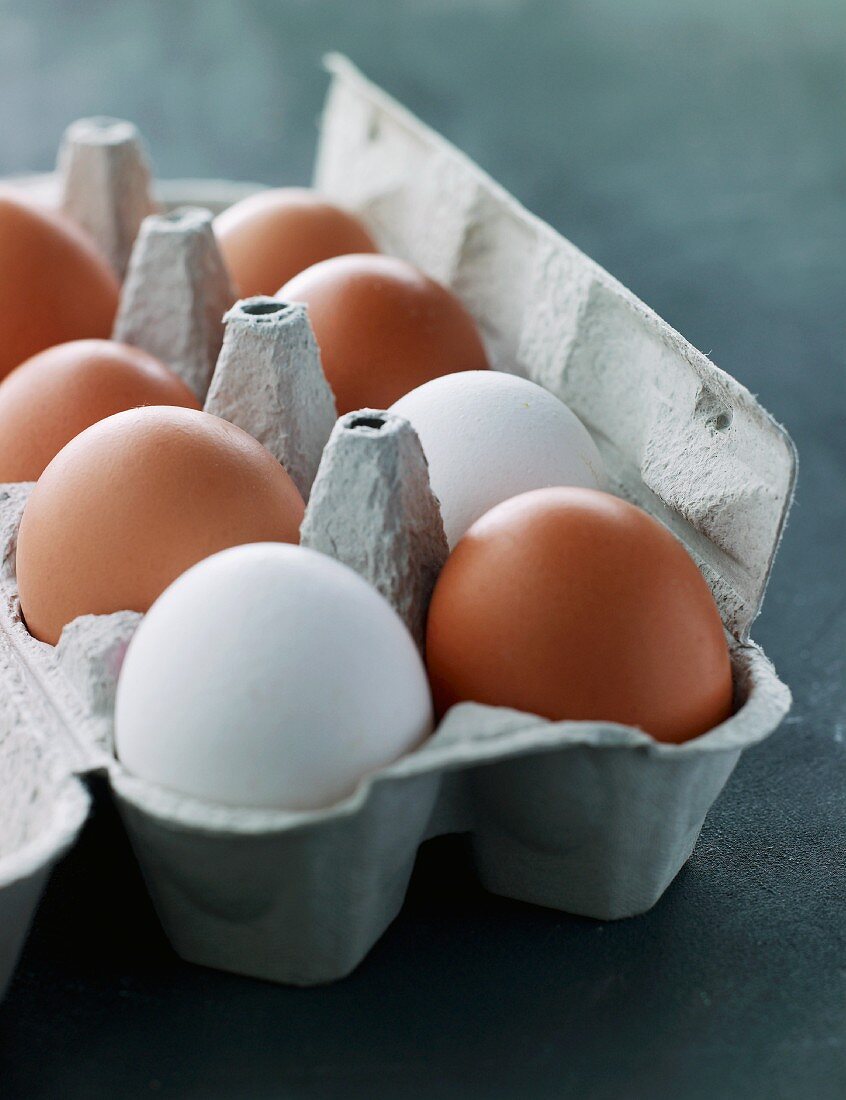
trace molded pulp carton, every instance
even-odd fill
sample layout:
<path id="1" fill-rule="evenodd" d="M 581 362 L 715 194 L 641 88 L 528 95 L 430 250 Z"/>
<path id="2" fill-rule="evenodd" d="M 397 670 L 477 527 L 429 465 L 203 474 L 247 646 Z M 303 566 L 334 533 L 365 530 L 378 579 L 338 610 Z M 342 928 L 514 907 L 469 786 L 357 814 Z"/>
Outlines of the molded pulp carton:
<path id="1" fill-rule="evenodd" d="M 15 538 L 29 485 L 0 487 L 0 665 L 0 981 L 8 975 L 50 868 L 72 842 L 88 811 L 84 774 L 106 771 L 158 912 L 176 951 L 190 961 L 278 981 L 307 984 L 338 979 L 358 964 L 402 905 L 418 846 L 426 838 L 449 832 L 468 833 L 480 880 L 495 893 L 604 920 L 636 914 L 654 905 L 692 851 L 705 816 L 744 750 L 772 733 L 789 707 L 790 695 L 750 636 L 791 500 L 796 460 L 790 439 L 744 387 L 720 370 L 593 262 L 521 206 L 463 156 L 337 57 L 329 60 L 332 81 L 322 125 L 315 184 L 332 199 L 358 213 L 384 250 L 408 259 L 457 292 L 479 322 L 494 366 L 532 378 L 566 401 L 590 429 L 604 457 L 613 491 L 647 509 L 686 543 L 714 592 L 731 644 L 738 710 L 726 723 L 685 745 L 660 744 L 636 729 L 595 722 L 551 722 L 513 711 L 466 704 L 454 708 L 422 748 L 365 780 L 350 798 L 326 810 L 304 813 L 231 809 L 192 801 L 127 775 L 111 752 L 111 714 L 119 662 L 139 617 L 132 613 L 76 619 L 55 649 L 32 639 L 20 618 L 15 584 Z M 242 185 L 171 185 L 171 197 L 219 209 L 251 189 Z M 381 517 L 364 517 L 355 537 L 372 539 Z M 373 414 L 335 429 L 373 433 Z M 56 182 L 40 178 L 29 185 L 47 195 Z M 225 392 L 229 409 L 238 404 L 230 375 Z M 330 499 L 316 488 L 311 501 Z"/>

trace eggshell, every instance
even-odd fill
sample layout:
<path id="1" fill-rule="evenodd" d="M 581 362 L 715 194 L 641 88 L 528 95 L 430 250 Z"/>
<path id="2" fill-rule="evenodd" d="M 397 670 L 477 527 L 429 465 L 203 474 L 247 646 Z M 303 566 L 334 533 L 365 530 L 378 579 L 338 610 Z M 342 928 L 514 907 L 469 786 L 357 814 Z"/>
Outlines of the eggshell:
<path id="1" fill-rule="evenodd" d="M 299 547 L 264 544 L 227 550 L 196 565 L 166 590 L 149 611 L 130 644 L 118 685 L 115 721 L 116 751 L 124 766 L 136 776 L 200 799 L 232 805 L 303 810 L 327 806 L 350 794 L 362 777 L 414 748 L 431 730 L 433 712 L 424 667 L 407 629 L 385 599 L 351 569 L 318 552 Z"/>
<path id="2" fill-rule="evenodd" d="M 37 480 L 47 465 L 66 444 L 87 427 L 115 413 L 144 405 L 171 405 L 200 409 L 196 397 L 183 381 L 160 361 L 145 352 L 127 345 L 107 340 L 80 340 L 61 344 L 43 351 L 14 369 L 0 384 L 0 482 Z"/>
<path id="3" fill-rule="evenodd" d="M 283 300 L 305 302 L 320 349 L 325 376 L 333 390 L 339 415 L 362 408 L 385 409 L 406 393 L 430 379 L 456 371 L 488 369 L 486 353 L 475 322 L 456 296 L 405 261 L 381 255 L 344 255 L 310 267 L 282 287 L 276 295 Z"/>
<path id="4" fill-rule="evenodd" d="M 705 732 L 729 717 L 732 705 L 732 681 L 726 637 L 711 591 L 682 543 L 642 509 L 605 493 L 578 488 L 552 488 L 533 491 L 499 504 L 471 527 L 449 558 L 436 586 L 428 619 L 427 646 L 428 669 L 438 712 L 466 700 L 533 713 L 550 719 L 599 720 L 637 726 L 660 741 L 681 742 Z"/>
<path id="5" fill-rule="evenodd" d="M 87 429 L 70 442 L 46 468 L 26 503 L 19 532 L 16 569 L 21 606 L 30 632 L 37 638 L 55 645 L 64 625 L 81 614 L 106 614 L 122 610 L 145 611 L 168 584 L 197 561 L 231 545 L 259 541 L 297 542 L 304 503 L 286 471 L 258 442 L 238 427 L 205 413 L 183 408 L 153 406 L 115 414 Z"/>
<path id="6" fill-rule="evenodd" d="M 587 430 L 569 407 L 539 385 L 515 376 L 495 371 L 457 373 L 433 380 L 406 395 L 391 407 L 392 412 L 409 420 L 419 436 L 428 461 L 431 486 L 440 503 L 444 526 L 451 548 L 474 521 L 499 502 L 535 488 L 558 485 L 605 488 L 604 462 Z"/>
<path id="7" fill-rule="evenodd" d="M 78 338 L 109 336 L 117 307 L 119 288 L 117 279 L 104 256 L 100 254 L 88 237 L 68 220 L 57 214 L 29 203 L 5 190 L 0 197 L 0 378 L 28 358 L 47 347 Z"/>
<path id="8" fill-rule="evenodd" d="M 215 219 L 215 231 L 223 256 L 242 297 L 273 294 L 274 290 L 306 268 L 325 259 L 346 253 L 377 252 L 376 245 L 361 223 L 352 215 L 323 199 L 319 194 L 304 188 L 282 188 L 257 193 L 235 204 Z"/>

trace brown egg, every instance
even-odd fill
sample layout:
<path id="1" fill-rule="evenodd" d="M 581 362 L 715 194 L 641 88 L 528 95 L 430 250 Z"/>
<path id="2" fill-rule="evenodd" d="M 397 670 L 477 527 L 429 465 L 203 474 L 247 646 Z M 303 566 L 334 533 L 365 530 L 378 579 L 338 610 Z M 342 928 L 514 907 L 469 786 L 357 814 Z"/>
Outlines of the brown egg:
<path id="1" fill-rule="evenodd" d="M 428 619 L 427 661 L 437 708 L 442 713 L 454 703 L 470 700 L 540 715 L 550 719 L 602 720 L 636 726 L 662 741 L 681 742 L 705 732 L 731 715 L 732 681 L 727 644 L 718 610 L 706 582 L 681 542 L 644 511 L 607 493 L 581 488 L 547 488 L 526 493 L 497 505 L 474 524 L 456 546 L 437 582 Z"/>
<path id="2" fill-rule="evenodd" d="M 109 336 L 117 307 L 119 283 L 107 262 L 84 233 L 59 215 L 35 206 L 6 191 L 0 195 L 0 373 L 0 378 L 28 358 L 47 347 L 78 338 Z"/>
<path id="3" fill-rule="evenodd" d="M 80 340 L 58 345 L 36 355 L 13 370 L 0 384 L 0 482 L 37 480 L 47 465 L 66 444 L 87 427 L 118 412 L 145 405 L 171 405 L 200 409 L 199 403 L 190 388 L 169 368 L 148 353 L 121 343 L 104 340 Z"/>
<path id="4" fill-rule="evenodd" d="M 400 397 L 433 378 L 455 372 L 488 369 L 487 356 L 474 320 L 454 294 L 403 260 L 381 255 L 348 255 L 325 261 L 302 272 L 276 292 L 280 300 L 305 302 L 320 349 L 324 371 L 334 394 L 339 415 L 362 408 L 386 409 Z"/>
<path id="5" fill-rule="evenodd" d="M 82 432 L 55 457 L 36 484 L 24 510 L 17 546 L 17 578 L 22 610 L 32 635 L 55 645 L 65 624 L 83 613 L 105 614 L 125 609 L 143 612 L 176 577 L 200 560 L 220 550 L 240 544 L 265 541 L 298 543 L 304 503 L 286 471 L 260 443 L 236 426 L 203 412 L 181 408 L 153 406 L 114 414 Z"/>
<path id="6" fill-rule="evenodd" d="M 215 230 L 219 245 L 232 277 L 242 297 L 273 294 L 274 290 L 306 268 L 323 260 L 346 253 L 377 252 L 376 245 L 361 223 L 352 215 L 328 202 L 315 192 L 304 188 L 281 188 L 257 193 L 233 205 L 215 219 Z"/>

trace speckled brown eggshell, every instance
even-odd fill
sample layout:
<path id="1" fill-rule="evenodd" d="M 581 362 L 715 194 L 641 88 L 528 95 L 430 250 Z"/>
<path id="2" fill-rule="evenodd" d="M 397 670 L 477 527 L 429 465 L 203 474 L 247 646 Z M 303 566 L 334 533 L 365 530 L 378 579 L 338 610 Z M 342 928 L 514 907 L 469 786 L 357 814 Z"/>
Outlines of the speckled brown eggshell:
<path id="1" fill-rule="evenodd" d="M 682 742 L 707 731 L 731 715 L 732 679 L 726 638 L 715 601 L 698 568 L 680 541 L 644 511 L 604 492 L 575 488 L 547 488 L 526 493 L 497 505 L 474 524 L 456 546 L 438 580 L 430 608 L 426 652 L 433 693 L 440 714 L 460 700 L 508 707 L 556 720 L 602 720 L 638 727 L 661 741 Z"/>
<path id="2" fill-rule="evenodd" d="M 31 634 L 55 645 L 65 624 L 83 613 L 104 614 L 122 610 L 146 611 L 159 594 L 191 565 L 220 550 L 240 544 L 267 541 L 298 543 L 304 503 L 286 471 L 263 446 L 241 429 L 207 413 L 181 408 L 153 406 L 115 414 L 83 431 L 56 456 L 37 483 L 25 507 L 18 538 L 16 568 L 21 607 Z"/>
<path id="3" fill-rule="evenodd" d="M 308 268 L 277 291 L 278 299 L 306 303 L 320 349 L 324 371 L 335 396 L 339 415 L 365 407 L 385 409 L 411 390 L 437 377 L 454 372 L 487 369 L 489 364 L 475 321 L 454 294 L 405 261 L 381 255 L 347 255 L 332 259 Z"/>
<path id="4" fill-rule="evenodd" d="M 109 337 L 117 307 L 119 284 L 108 263 L 85 234 L 62 216 L 30 203 L 5 189 L 0 194 L 0 369 L 0 378 L 34 354 L 56 344 L 80 338 Z"/>
<path id="5" fill-rule="evenodd" d="M 376 245 L 362 224 L 352 215 L 327 201 L 316 192 L 303 188 L 280 188 L 257 193 L 233 205 L 215 219 L 215 231 L 221 251 L 241 297 L 273 294 L 274 290 L 306 268 L 325 259 L 346 253 L 377 252 Z"/>
<path id="6" fill-rule="evenodd" d="M 161 361 L 141 350 L 112 340 L 91 340 L 73 341 L 47 349 L 15 368 L 0 384 L 0 482 L 37 480 L 48 464 L 67 443 L 87 427 L 115 413 L 146 405 L 170 405 L 200 409 L 196 397 L 186 384 Z"/>

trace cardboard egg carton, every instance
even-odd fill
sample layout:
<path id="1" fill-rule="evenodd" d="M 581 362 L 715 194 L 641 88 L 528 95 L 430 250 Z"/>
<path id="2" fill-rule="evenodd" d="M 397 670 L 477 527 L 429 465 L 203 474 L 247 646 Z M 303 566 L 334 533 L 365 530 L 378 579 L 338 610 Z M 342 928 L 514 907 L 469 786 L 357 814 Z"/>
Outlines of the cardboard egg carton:
<path id="1" fill-rule="evenodd" d="M 737 707 L 732 719 L 682 745 L 662 744 L 636 729 L 601 722 L 552 722 L 506 709 L 467 704 L 453 708 L 423 747 L 363 780 L 349 799 L 312 813 L 238 809 L 190 800 L 127 774 L 112 752 L 112 710 L 121 658 L 140 616 L 130 613 L 75 619 L 54 649 L 31 638 L 21 620 L 15 584 L 15 540 L 29 485 L 0 486 L 0 938 L 0 976 L 9 970 L 50 867 L 72 842 L 88 811 L 84 775 L 105 771 L 163 925 L 177 952 L 190 961 L 282 982 L 309 984 L 337 979 L 355 967 L 399 911 L 421 841 L 443 833 L 467 833 L 481 882 L 495 893 L 605 920 L 643 912 L 657 901 L 691 853 L 704 819 L 744 749 L 770 735 L 789 708 L 790 695 L 761 651 L 749 639 L 792 497 L 796 458 L 789 438 L 751 396 L 588 258 L 522 207 L 471 162 L 361 76 L 348 62 L 335 56 L 317 160 L 316 185 L 332 199 L 357 213 L 385 251 L 407 258 L 456 291 L 478 320 L 494 366 L 530 377 L 566 401 L 590 429 L 605 459 L 612 489 L 658 517 L 686 543 L 713 589 L 730 641 Z M 347 415 L 335 425 L 304 310 L 247 308 L 241 303 L 230 316 L 206 406 L 252 430 L 296 475 L 309 499 L 302 541 L 332 554 L 363 573 L 396 606 L 420 643 L 426 602 L 447 550 L 419 442 L 405 421 L 376 410 Z M 186 302 L 227 294 L 211 260 L 166 305 L 176 326 Z M 206 327 L 194 342 L 206 350 L 184 370 L 199 387 L 224 333 Z M 146 294 L 137 292 L 140 305 L 127 312 L 143 344 Z M 244 191 L 212 185 L 218 208 Z M 174 219 L 185 237 L 196 229 L 196 214 Z M 209 205 L 209 188 L 176 198 Z"/>

